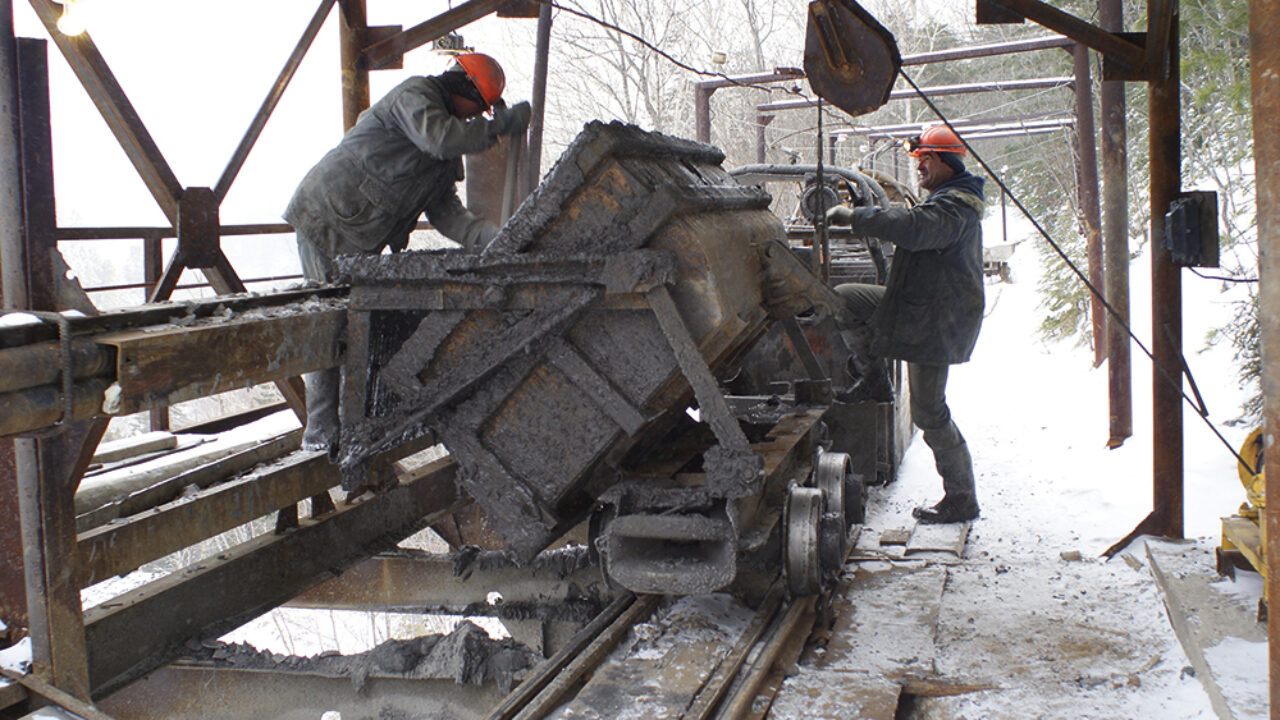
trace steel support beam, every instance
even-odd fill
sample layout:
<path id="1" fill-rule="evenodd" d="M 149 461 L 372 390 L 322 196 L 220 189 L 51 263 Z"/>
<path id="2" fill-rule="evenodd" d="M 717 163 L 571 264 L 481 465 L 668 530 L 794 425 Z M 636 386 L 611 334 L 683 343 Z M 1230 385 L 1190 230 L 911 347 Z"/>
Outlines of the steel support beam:
<path id="1" fill-rule="evenodd" d="M 988 5 L 995 6 L 1035 22 L 1047 28 L 1063 34 L 1099 52 L 1110 56 L 1136 69 L 1144 67 L 1146 59 L 1145 49 L 1123 38 L 1111 34 L 1087 22 L 1038 0 L 984 0 Z"/>
<path id="2" fill-rule="evenodd" d="M 66 36 L 57 30 L 56 24 L 61 12 L 61 5 L 50 0 L 29 0 L 39 18 L 96 106 L 167 218 L 173 223 L 177 223 L 178 203 L 182 193 L 182 187 L 140 119 L 136 111 L 87 33 L 73 37 Z"/>
<path id="3" fill-rule="evenodd" d="M 1280 0 L 1249 0 L 1250 71 L 1253 120 L 1254 164 L 1256 171 L 1258 245 L 1261 280 L 1259 292 L 1258 317 L 1261 333 L 1263 409 L 1266 438 L 1266 492 L 1273 498 L 1280 497 L 1280 449 L 1274 440 L 1280 436 L 1280 135 L 1275 131 L 1280 114 L 1280 45 L 1274 41 L 1280 31 Z M 1271 503 L 1264 510 L 1267 574 L 1264 579 L 1268 596 L 1274 602 L 1280 595 L 1280 503 Z M 1280 610 L 1268 612 L 1269 658 L 1268 662 L 1270 713 L 1272 720 L 1280 719 Z"/>
<path id="4" fill-rule="evenodd" d="M 454 30 L 514 3 L 520 0 L 469 0 L 427 21 L 366 47 L 363 54 L 367 69 L 374 70 L 386 67 L 402 58 L 405 53 L 422 46 Z"/>
<path id="5" fill-rule="evenodd" d="M 322 0 L 317 10 L 271 88 L 215 187 L 214 191 L 218 204 L 222 202 L 288 85 L 319 31 L 336 0 Z"/>
<path id="6" fill-rule="evenodd" d="M 0 288 L 5 308 L 26 308 L 21 187 L 21 148 L 18 95 L 17 49 L 14 37 L 12 1 L 0 2 L 0 107 L 4 120 L 0 125 Z M 0 567 L 0 619 L 11 628 L 28 627 L 28 620 L 22 539 L 19 519 L 18 484 L 15 463 L 15 441 L 0 439 L 0 554 L 7 559 Z"/>
<path id="7" fill-rule="evenodd" d="M 106 424 L 73 422 L 63 416 L 56 434 L 38 439 L 22 438 L 14 443 L 29 628 L 32 645 L 33 671 L 43 680 L 80 699 L 88 699 L 89 686 L 79 588 L 75 586 L 72 571 L 75 524 L 73 498 L 76 487 Z M 42 310 L 59 310 L 52 274 L 53 255 L 56 251 L 51 135 L 46 42 L 26 38 L 17 41 L 18 108 L 21 142 L 23 281 L 26 308 Z"/>
<path id="8" fill-rule="evenodd" d="M 460 502 L 454 483 L 457 465 L 449 457 L 427 465 L 390 490 L 346 504 L 320 519 L 300 519 L 298 527 L 281 534 L 266 534 L 243 543 L 217 556 L 130 592 L 85 613 L 90 680 L 94 697 L 105 695 L 170 660 L 186 640 L 219 636 L 297 595 L 300 591 L 380 550 L 388 549 L 401 539 L 451 512 Z"/>
<path id="9" fill-rule="evenodd" d="M 360 113 L 370 106 L 369 67 L 363 55 L 368 33 L 366 6 L 365 0 L 341 0 L 339 18 L 342 106 L 344 132 L 354 126 Z"/>
<path id="10" fill-rule="evenodd" d="M 525 568 L 508 565 L 470 570 L 460 577 L 454 573 L 453 556 L 398 550 L 367 559 L 342 575 L 306 591 L 288 603 L 290 607 L 390 612 L 446 612 L 503 616 L 517 611 L 522 618 L 535 615 L 541 607 L 551 616 L 567 602 L 594 604 L 597 612 L 611 596 L 599 567 L 593 565 L 576 569 L 555 567 L 551 561 Z M 496 590 L 501 592 L 501 599 L 490 603 L 489 594 Z"/>
<path id="11" fill-rule="evenodd" d="M 1091 284 L 1101 293 L 1104 288 L 1103 254 L 1101 237 L 1096 146 L 1094 127 L 1093 94 L 1088 47 L 1077 43 L 1073 49 L 1076 131 L 1077 195 L 1086 243 L 1088 276 Z M 1107 318 L 1103 298 L 1091 295 L 1090 300 L 1095 367 L 1101 365 L 1107 354 Z"/>
<path id="12" fill-rule="evenodd" d="M 1170 253 L 1164 246 L 1165 215 L 1179 191 L 1181 163 L 1178 24 L 1175 17 L 1171 32 L 1175 34 L 1168 42 L 1167 76 L 1150 81 L 1148 93 L 1150 193 L 1150 239 L 1152 286 L 1152 342 L 1155 368 L 1152 374 L 1153 392 L 1153 498 L 1154 532 L 1167 537 L 1183 537 L 1183 490 L 1182 309 L 1180 268 L 1173 263 Z"/>
<path id="13" fill-rule="evenodd" d="M 1130 326 L 1127 161 L 1124 82 L 1103 80 L 1101 90 L 1102 132 L 1101 137 L 1103 187 L 1102 216 L 1106 297 L 1117 317 L 1110 317 L 1107 326 L 1109 413 L 1110 430 L 1108 447 L 1119 447 L 1132 433 L 1131 342 L 1126 328 Z M 1099 21 L 1104 30 L 1111 32 L 1123 32 L 1123 14 L 1120 0 L 1099 0 Z"/>

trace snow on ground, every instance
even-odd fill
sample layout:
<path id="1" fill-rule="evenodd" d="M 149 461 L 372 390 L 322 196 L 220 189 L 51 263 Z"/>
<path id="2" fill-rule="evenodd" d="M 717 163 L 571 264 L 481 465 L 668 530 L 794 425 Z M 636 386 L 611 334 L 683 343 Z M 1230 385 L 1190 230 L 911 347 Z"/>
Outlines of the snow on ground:
<path id="1" fill-rule="evenodd" d="M 937 638 L 940 676 L 990 682 L 1000 689 L 919 701 L 914 717 L 931 719 L 1120 718 L 1184 719 L 1217 717 L 1170 625 L 1160 592 L 1153 580 L 1141 539 L 1110 563 L 1098 556 L 1151 511 L 1151 362 L 1133 347 L 1134 435 L 1120 449 L 1108 450 L 1107 367 L 1091 368 L 1092 350 L 1039 341 L 1036 330 L 1040 315 L 1034 284 L 1039 271 L 1031 229 L 1011 224 L 1010 239 L 1029 237 L 1012 257 L 1015 284 L 988 284 L 988 316 L 971 363 L 953 367 L 947 399 L 973 453 L 982 517 L 973 524 L 963 562 L 952 568 L 943 598 Z M 1216 546 L 1222 516 L 1231 515 L 1244 499 L 1231 454 L 1188 407 L 1185 411 L 1186 536 L 1203 539 L 1193 546 L 1148 539 L 1181 553 Z M 1205 330 L 1230 315 L 1217 283 L 1185 274 L 1184 279 L 1184 351 L 1212 417 L 1228 440 L 1237 448 L 1250 428 L 1221 425 L 1239 414 L 1240 399 L 1227 347 L 1201 353 Z M 938 498 L 941 488 L 929 450 L 917 436 L 904 458 L 897 482 L 875 492 L 868 532 L 910 526 L 909 508 Z M 1227 697 L 1266 698 L 1265 644 L 1233 640 L 1205 650 Z M 1131 265 L 1134 332 L 1150 347 L 1148 260 L 1143 256 Z M 1246 607 L 1255 607 L 1262 583 L 1244 573 L 1231 589 Z M 1256 702 L 1232 703 L 1237 718 L 1265 717 L 1265 699 L 1258 710 Z M 989 238 L 999 238 L 999 219 L 985 229 Z M 1211 568 L 1213 552 L 1203 552 Z"/>

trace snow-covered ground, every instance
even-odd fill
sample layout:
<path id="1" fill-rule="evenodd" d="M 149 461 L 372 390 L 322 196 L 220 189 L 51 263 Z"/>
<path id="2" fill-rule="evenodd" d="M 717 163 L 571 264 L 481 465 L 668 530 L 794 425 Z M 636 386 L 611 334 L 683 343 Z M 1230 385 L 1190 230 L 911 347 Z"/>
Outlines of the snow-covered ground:
<path id="1" fill-rule="evenodd" d="M 1189 544 L 1140 539 L 1110 563 L 1098 556 L 1150 512 L 1152 495 L 1151 362 L 1133 346 L 1134 434 L 1120 449 L 1108 450 L 1107 370 L 1091 368 L 1092 350 L 1039 341 L 1035 330 L 1041 314 L 1034 286 L 1039 270 L 1033 244 L 1042 242 L 1028 226 L 1011 224 L 1010 239 L 1027 238 L 1012 258 L 1015 283 L 988 285 L 988 314 L 972 362 L 953 368 L 948 395 L 955 419 L 967 438 L 974 458 L 982 517 L 974 523 L 963 561 L 951 569 L 943 599 L 938 632 L 938 670 L 941 676 L 987 682 L 1000 689 L 920 701 L 915 718 L 1158 718 L 1164 720 L 1218 717 L 1168 621 L 1161 594 L 1152 577 L 1143 542 L 1212 567 L 1222 516 L 1233 514 L 1244 498 L 1233 456 L 1188 407 L 1185 411 L 1185 526 Z M 1184 276 L 1185 354 L 1216 425 L 1237 448 L 1250 428 L 1222 424 L 1239 414 L 1240 396 L 1226 347 L 1201 352 L 1205 332 L 1231 314 L 1218 283 L 1188 275 Z M 1205 650 L 1236 718 L 1266 718 L 1266 643 L 1230 639 Z M 941 490 L 929 450 L 917 436 L 906 454 L 897 482 L 876 492 L 869 532 L 909 525 L 909 508 L 936 499 Z M 1132 264 L 1133 329 L 1149 348 L 1149 261 L 1144 255 Z M 1242 572 L 1240 582 L 1223 581 L 1215 587 L 1236 599 L 1242 613 L 1253 613 L 1262 589 L 1258 577 Z M 986 227 L 987 238 L 1000 238 L 998 217 Z"/>

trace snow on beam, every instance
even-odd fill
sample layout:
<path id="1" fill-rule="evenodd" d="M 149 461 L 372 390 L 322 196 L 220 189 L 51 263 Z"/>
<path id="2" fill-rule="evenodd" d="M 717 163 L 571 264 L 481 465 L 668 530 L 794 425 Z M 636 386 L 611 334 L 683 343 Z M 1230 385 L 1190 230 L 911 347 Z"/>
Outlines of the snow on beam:
<path id="1" fill-rule="evenodd" d="M 218 556 L 139 588 L 85 613 L 85 631 L 92 691 L 95 698 L 103 696 L 167 662 L 184 642 L 216 637 L 289 600 L 304 589 L 393 544 L 450 513 L 462 502 L 455 489 L 456 463 L 449 457 L 427 464 L 391 490 L 359 499 L 321 518 L 300 520 L 300 526 L 283 534 L 267 534 L 244 543 Z"/>

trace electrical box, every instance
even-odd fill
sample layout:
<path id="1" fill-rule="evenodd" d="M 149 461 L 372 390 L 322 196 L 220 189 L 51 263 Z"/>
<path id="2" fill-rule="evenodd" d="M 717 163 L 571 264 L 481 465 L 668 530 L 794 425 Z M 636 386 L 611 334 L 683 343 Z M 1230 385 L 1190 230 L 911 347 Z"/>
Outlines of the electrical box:
<path id="1" fill-rule="evenodd" d="M 1217 193 L 1210 191 L 1193 191 L 1179 194 L 1165 214 L 1164 245 L 1171 255 L 1174 264 L 1184 267 L 1219 267 L 1219 240 L 1217 224 Z"/>

